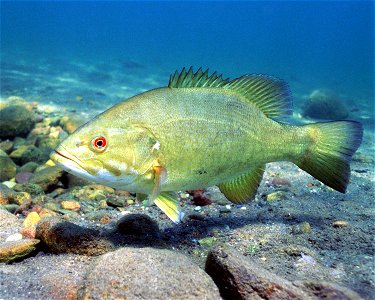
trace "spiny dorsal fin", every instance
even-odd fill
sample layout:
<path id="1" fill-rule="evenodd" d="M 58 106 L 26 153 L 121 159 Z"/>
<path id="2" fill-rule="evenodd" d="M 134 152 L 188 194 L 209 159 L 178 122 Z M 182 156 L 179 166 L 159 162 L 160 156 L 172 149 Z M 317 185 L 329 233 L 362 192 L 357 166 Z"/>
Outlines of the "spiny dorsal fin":
<path id="1" fill-rule="evenodd" d="M 204 71 L 200 67 L 197 72 L 194 73 L 191 66 L 187 72 L 184 67 L 181 72 L 176 71 L 170 78 L 169 82 L 168 87 L 173 88 L 181 88 L 204 87 L 222 87 L 226 84 L 229 83 L 229 79 L 222 79 L 222 75 L 217 75 L 215 72 L 208 77 L 208 70 Z"/>
<path id="2" fill-rule="evenodd" d="M 284 81 L 267 75 L 245 75 L 233 80 L 226 79 L 222 79 L 222 75 L 219 75 L 215 72 L 209 76 L 208 69 L 204 71 L 200 68 L 194 73 L 191 66 L 187 72 L 184 67 L 181 72 L 176 71 L 170 78 L 168 87 L 173 88 L 222 88 L 231 90 L 243 96 L 245 101 L 253 104 L 259 108 L 266 116 L 272 118 L 278 117 L 292 113 L 292 101 L 288 86 Z"/>

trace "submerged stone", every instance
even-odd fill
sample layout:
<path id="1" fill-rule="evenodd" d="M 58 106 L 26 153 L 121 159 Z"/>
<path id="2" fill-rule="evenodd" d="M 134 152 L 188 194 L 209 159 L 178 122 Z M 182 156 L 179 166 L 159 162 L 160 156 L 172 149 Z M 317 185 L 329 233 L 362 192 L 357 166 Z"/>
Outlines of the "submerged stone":
<path id="1" fill-rule="evenodd" d="M 79 299 L 90 299 L 94 300 L 99 299 L 221 299 L 218 289 L 210 277 L 200 268 L 185 256 L 169 250 L 150 248 L 122 248 L 113 252 L 108 253 L 98 258 L 93 267 L 92 271 L 88 273 L 80 290 Z"/>
<path id="2" fill-rule="evenodd" d="M 0 110 L 0 138 L 6 138 L 10 137 L 26 135 L 32 128 L 35 122 L 33 113 L 28 110 L 24 107 L 19 105 L 13 105 L 4 108 Z"/>
<path id="3" fill-rule="evenodd" d="M 0 244 L 0 262 L 7 263 L 21 258 L 25 256 L 26 256 L 36 249 L 36 247 L 35 247 L 39 242 L 39 240 L 35 239 L 23 239 L 21 240 L 4 242 Z"/>

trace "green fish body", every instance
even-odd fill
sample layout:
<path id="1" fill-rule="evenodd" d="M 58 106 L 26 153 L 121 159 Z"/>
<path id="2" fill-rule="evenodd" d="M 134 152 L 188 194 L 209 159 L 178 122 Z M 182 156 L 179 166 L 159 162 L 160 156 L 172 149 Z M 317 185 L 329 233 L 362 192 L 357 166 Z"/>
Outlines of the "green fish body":
<path id="1" fill-rule="evenodd" d="M 223 79 L 215 73 L 210 76 L 200 69 L 195 74 L 191 69 L 172 75 L 168 86 L 152 90 L 133 97 L 112 107 L 83 126 L 69 137 L 51 154 L 51 158 L 63 168 L 77 175 L 114 187 L 137 193 L 150 195 L 149 202 L 154 202 L 176 223 L 182 218 L 177 201 L 168 192 L 197 189 L 217 185 L 227 198 L 234 203 L 245 203 L 254 197 L 262 177 L 266 163 L 277 161 L 291 161 L 327 185 L 341 192 L 345 192 L 349 179 L 351 158 L 361 142 L 362 128 L 359 123 L 351 121 L 340 121 L 297 126 L 280 123 L 275 119 L 291 113 L 291 97 L 286 84 L 270 76 L 258 75 L 246 75 L 234 80 Z"/>

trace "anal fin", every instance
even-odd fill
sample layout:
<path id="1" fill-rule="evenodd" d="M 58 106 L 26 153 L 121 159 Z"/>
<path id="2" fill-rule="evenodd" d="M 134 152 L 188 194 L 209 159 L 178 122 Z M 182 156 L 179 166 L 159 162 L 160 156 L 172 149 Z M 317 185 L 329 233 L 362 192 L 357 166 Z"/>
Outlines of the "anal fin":
<path id="1" fill-rule="evenodd" d="M 166 192 L 162 192 L 154 201 L 154 202 L 175 224 L 180 223 L 180 222 L 183 218 L 185 214 L 181 211 L 179 201 L 168 193 Z"/>
<path id="2" fill-rule="evenodd" d="M 263 167 L 258 167 L 253 169 L 249 172 L 241 175 L 229 181 L 220 184 L 219 187 L 220 191 L 225 195 L 227 199 L 234 203 L 238 204 L 245 203 L 252 199 L 255 195 L 264 174 L 265 166 L 261 166 Z"/>

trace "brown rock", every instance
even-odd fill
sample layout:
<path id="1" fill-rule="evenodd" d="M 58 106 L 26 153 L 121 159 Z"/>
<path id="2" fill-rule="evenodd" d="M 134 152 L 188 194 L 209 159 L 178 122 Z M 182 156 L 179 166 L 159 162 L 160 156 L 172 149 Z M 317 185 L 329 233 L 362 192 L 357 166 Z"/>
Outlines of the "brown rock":
<path id="1" fill-rule="evenodd" d="M 221 299 L 219 292 L 212 280 L 205 272 L 192 262 L 185 256 L 165 249 L 145 248 L 122 248 L 116 251 L 108 253 L 98 258 L 92 270 L 88 273 L 80 290 L 79 299 L 151 299 L 155 300 L 160 299 Z"/>
<path id="2" fill-rule="evenodd" d="M 4 205 L 9 204 L 9 197 L 14 191 L 6 186 L 0 183 L 0 205 Z"/>
<path id="3" fill-rule="evenodd" d="M 61 202 L 61 207 L 64 209 L 75 211 L 79 211 L 80 209 L 80 203 L 78 201 L 70 200 L 66 200 Z"/>
<path id="4" fill-rule="evenodd" d="M 207 258 L 205 270 L 213 279 L 219 288 L 222 296 L 225 299 L 289 299 L 311 299 L 308 295 L 288 281 L 262 268 L 249 258 L 244 256 L 234 249 L 223 246 L 218 246 L 211 250 Z"/>
<path id="5" fill-rule="evenodd" d="M 25 256 L 29 254 L 36 249 L 35 245 L 39 243 L 39 240 L 35 239 L 21 239 L 23 240 L 4 242 L 0 244 L 0 262 L 10 262 L 16 260 Z"/>
<path id="6" fill-rule="evenodd" d="M 347 288 L 338 285 L 334 283 L 327 282 L 321 281 L 299 281 L 294 283 L 294 285 L 301 287 L 305 292 L 309 294 L 311 298 L 316 299 L 321 299 L 342 300 L 358 300 L 362 299 L 357 293 Z"/>
<path id="7" fill-rule="evenodd" d="M 69 222 L 63 221 L 60 218 L 55 217 L 51 218 L 45 218 L 40 221 L 37 226 L 36 237 L 41 240 L 47 247 L 51 251 L 55 253 L 70 253 L 94 256 L 103 254 L 114 249 L 113 243 L 101 236 L 97 230 L 84 228 Z"/>

